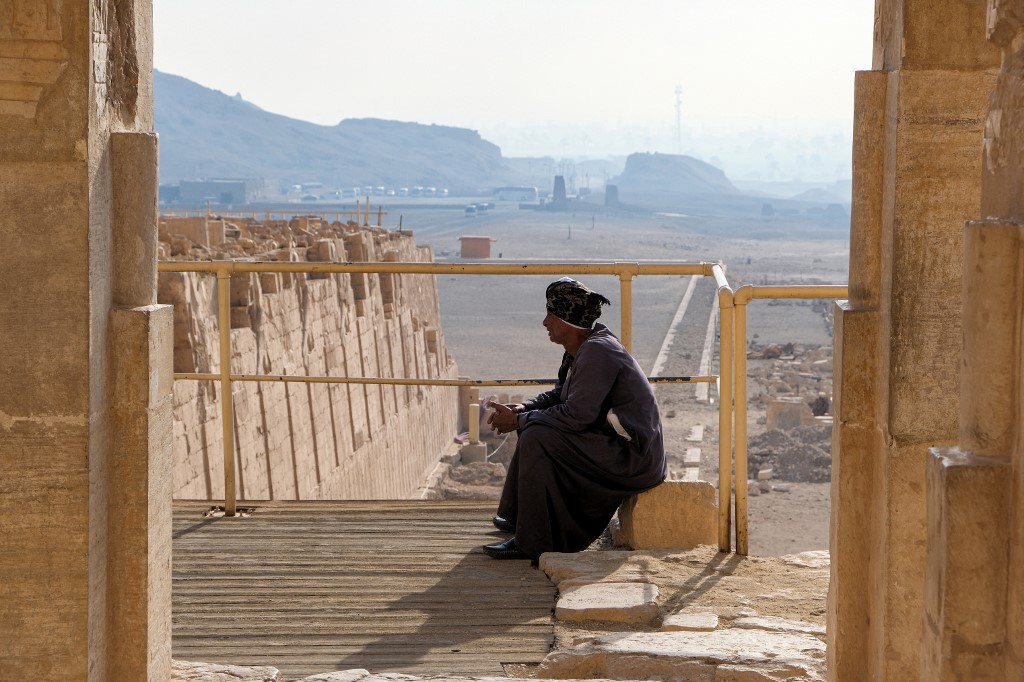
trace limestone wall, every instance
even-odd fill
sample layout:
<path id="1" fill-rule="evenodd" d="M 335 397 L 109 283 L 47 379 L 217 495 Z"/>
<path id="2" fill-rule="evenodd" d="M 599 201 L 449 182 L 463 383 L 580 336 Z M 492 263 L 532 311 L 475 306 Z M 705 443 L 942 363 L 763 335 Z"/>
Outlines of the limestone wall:
<path id="1" fill-rule="evenodd" d="M 851 214 L 850 298 L 836 311 L 832 493 L 831 562 L 828 650 L 830 679 L 931 680 L 921 667 L 928 627 L 922 615 L 926 601 L 928 532 L 928 447 L 953 445 L 959 431 L 964 248 L 964 222 L 979 219 L 983 137 L 988 99 L 995 83 L 1000 54 L 984 40 L 987 4 L 981 0 L 925 2 L 885 0 L 876 3 L 874 70 L 856 74 L 853 208 Z"/>
<path id="2" fill-rule="evenodd" d="M 288 383 L 274 382 L 234 382 L 234 420 L 237 499 L 391 499 L 412 497 L 456 434 L 457 402 L 455 387 Z M 398 274 L 306 274 L 242 273 L 231 280 L 232 373 L 251 374 L 456 379 L 457 369 L 444 344 L 434 276 Z M 289 223 L 164 217 L 160 224 L 161 259 L 196 260 L 241 258 L 276 261 L 367 261 L 430 262 L 433 257 L 430 247 L 418 247 L 410 233 L 296 218 Z M 220 383 L 179 379 L 174 385 L 174 495 L 178 498 L 221 498 L 224 493 Z M 174 305 L 174 359 L 176 372 L 219 372 L 216 276 L 194 273 L 160 273 L 159 301 Z"/>
<path id="3" fill-rule="evenodd" d="M 170 365 L 159 360 L 169 354 L 171 310 L 156 306 L 155 234 L 157 201 L 157 138 L 153 132 L 151 0 L 13 0 L 0 3 L 0 285 L 0 331 L 4 349 L 0 363 L 0 577 L 0 666 L 2 679 L 121 680 L 167 680 L 170 675 L 170 513 L 164 500 L 169 499 Z"/>

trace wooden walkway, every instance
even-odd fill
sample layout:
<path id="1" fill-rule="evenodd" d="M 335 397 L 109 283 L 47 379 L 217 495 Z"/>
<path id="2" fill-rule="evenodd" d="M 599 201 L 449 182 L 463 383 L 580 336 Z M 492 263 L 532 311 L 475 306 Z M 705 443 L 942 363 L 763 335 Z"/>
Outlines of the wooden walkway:
<path id="1" fill-rule="evenodd" d="M 537 664 L 552 647 L 555 587 L 527 561 L 496 561 L 481 553 L 480 545 L 506 539 L 489 524 L 495 503 L 416 501 L 356 502 L 243 502 L 256 508 L 247 518 L 203 517 L 211 502 L 175 502 L 173 530 L 173 658 L 181 660 L 242 665 L 269 665 L 278 668 L 288 680 L 331 671 L 360 668 L 375 672 L 404 672 L 413 674 L 504 675 L 502 664 Z"/>

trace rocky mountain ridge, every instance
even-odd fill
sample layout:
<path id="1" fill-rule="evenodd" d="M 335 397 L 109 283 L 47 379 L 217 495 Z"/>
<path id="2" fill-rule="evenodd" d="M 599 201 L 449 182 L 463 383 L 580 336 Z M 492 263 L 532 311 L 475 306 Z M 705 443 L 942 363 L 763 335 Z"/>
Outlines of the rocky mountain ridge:
<path id="1" fill-rule="evenodd" d="M 762 220 L 766 216 L 806 216 L 812 223 L 832 229 L 848 227 L 848 210 L 824 190 L 791 199 L 771 198 L 737 188 L 720 168 L 690 156 L 658 153 L 635 153 L 614 162 L 593 160 L 577 164 L 548 158 L 509 158 L 476 131 L 449 126 L 373 119 L 346 119 L 333 126 L 318 125 L 265 111 L 238 95 L 232 96 L 202 86 L 182 77 L 154 71 L 155 127 L 160 136 L 160 172 L 162 184 L 213 178 L 246 178 L 263 180 L 268 196 L 284 196 L 290 187 L 315 183 L 327 189 L 445 187 L 453 197 L 489 195 L 494 187 L 506 185 L 537 186 L 542 196 L 551 190 L 552 174 L 577 173 L 569 182 L 600 172 L 619 189 L 616 207 L 646 211 L 675 211 Z M 603 187 L 589 199 L 601 203 Z M 621 172 L 614 173 L 615 163 L 622 163 Z"/>
<path id="2" fill-rule="evenodd" d="M 316 181 L 335 187 L 387 184 L 448 187 L 454 190 L 509 183 L 520 175 L 503 159 L 499 147 L 482 139 L 476 131 L 454 127 L 372 119 L 346 119 L 333 126 L 323 126 L 267 112 L 241 98 L 207 88 L 181 77 L 154 71 L 156 129 L 161 138 L 160 151 L 161 183 L 172 183 L 185 179 L 216 178 L 263 178 L 282 186 Z"/>

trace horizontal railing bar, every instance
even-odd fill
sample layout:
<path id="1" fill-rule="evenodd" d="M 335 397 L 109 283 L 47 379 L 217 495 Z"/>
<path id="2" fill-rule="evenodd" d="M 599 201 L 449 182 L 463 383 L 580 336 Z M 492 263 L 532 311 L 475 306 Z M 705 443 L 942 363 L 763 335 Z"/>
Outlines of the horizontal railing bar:
<path id="1" fill-rule="evenodd" d="M 749 287 L 749 295 L 754 299 L 787 299 L 810 298 L 841 298 L 847 295 L 848 289 L 847 285 L 802 285 L 780 286 L 767 286 L 755 285 Z M 746 290 L 747 286 L 740 289 Z"/>
<path id="2" fill-rule="evenodd" d="M 363 209 L 322 211 L 318 210 L 301 210 L 284 209 L 262 210 L 217 210 L 205 209 L 163 209 L 159 212 L 161 217 L 199 217 L 203 216 L 216 217 L 252 217 L 284 215 L 303 217 L 313 217 L 347 215 L 358 214 L 363 215 L 367 212 Z M 366 202 L 360 200 L 360 207 Z M 371 210 L 373 214 L 378 210 Z M 387 215 L 387 210 L 382 212 Z"/>
<path id="3" fill-rule="evenodd" d="M 266 382 L 364 384 L 446 386 L 515 386 L 555 385 L 556 379 L 487 379 L 483 380 L 461 379 L 454 380 L 438 379 L 416 379 L 365 377 L 335 377 L 284 375 L 256 375 L 232 374 L 229 378 L 233 381 Z M 717 381 L 717 376 L 662 376 L 658 377 L 648 377 L 648 381 L 653 384 L 696 383 L 713 383 Z M 221 380 L 221 374 L 201 373 L 174 373 L 174 380 Z"/>
<path id="4" fill-rule="evenodd" d="M 217 261 L 194 262 L 160 261 L 158 265 L 159 272 L 269 272 L 292 273 L 378 273 L 487 275 L 496 274 L 595 274 L 618 275 L 624 274 L 663 275 L 694 275 L 711 276 L 714 263 L 698 263 L 686 264 L 649 262 L 645 263 L 629 262 L 565 263 L 560 264 L 520 263 L 433 263 L 411 262 L 301 262 Z"/>

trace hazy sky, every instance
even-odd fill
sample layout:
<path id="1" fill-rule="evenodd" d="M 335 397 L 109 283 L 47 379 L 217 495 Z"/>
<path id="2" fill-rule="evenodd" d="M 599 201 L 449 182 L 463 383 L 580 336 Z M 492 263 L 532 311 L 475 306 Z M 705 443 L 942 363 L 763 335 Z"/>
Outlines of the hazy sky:
<path id="1" fill-rule="evenodd" d="M 874 2 L 870 0 L 436 0 L 346 0 L 154 0 L 155 68 L 245 99 L 271 112 L 330 126 L 345 118 L 370 117 L 468 127 L 500 145 L 507 156 L 532 154 L 529 129 L 556 130 L 569 154 L 623 153 L 612 148 L 617 129 L 648 137 L 651 147 L 672 146 L 676 130 L 676 87 L 681 88 L 681 120 L 685 136 L 755 127 L 792 132 L 850 133 L 854 71 L 870 68 Z"/>

